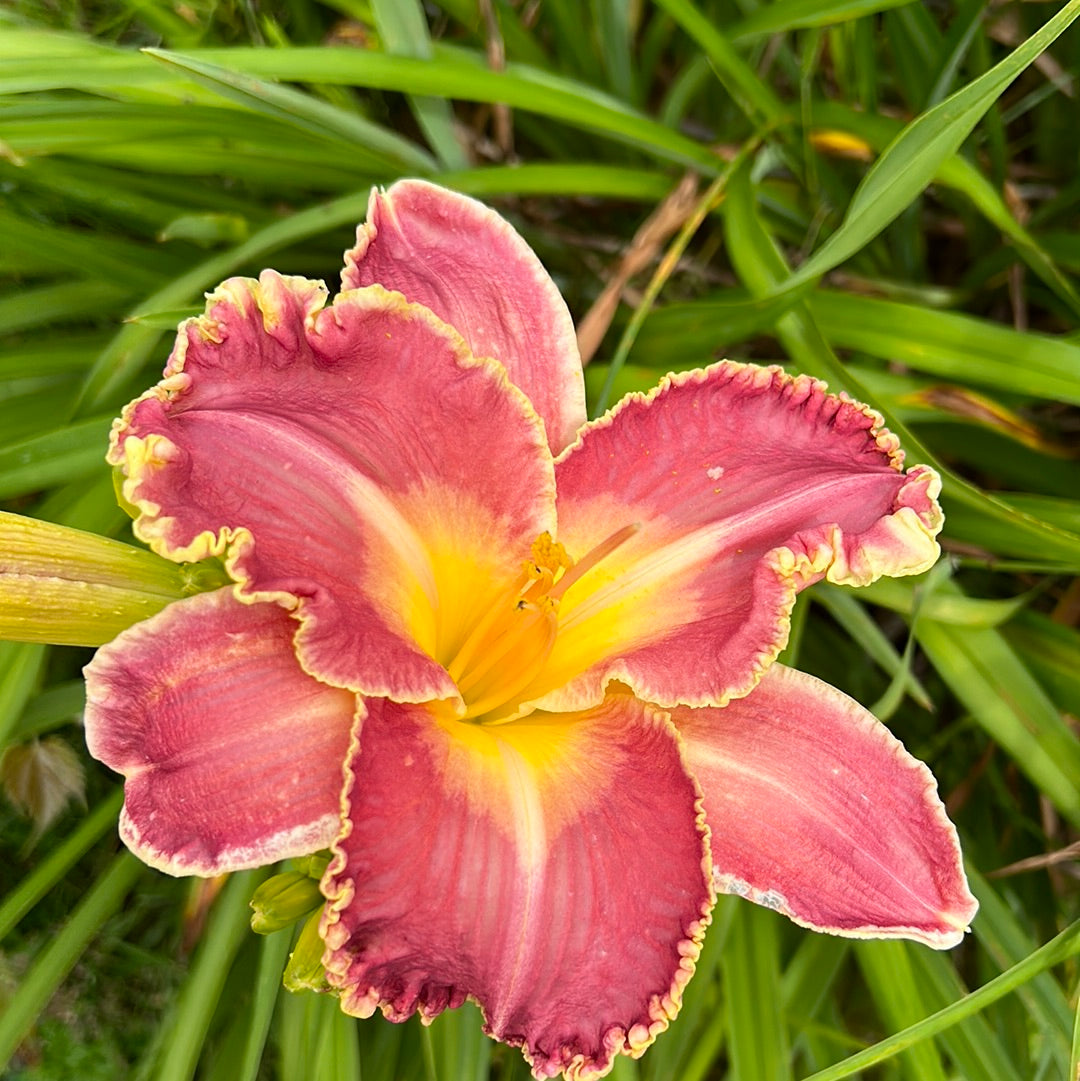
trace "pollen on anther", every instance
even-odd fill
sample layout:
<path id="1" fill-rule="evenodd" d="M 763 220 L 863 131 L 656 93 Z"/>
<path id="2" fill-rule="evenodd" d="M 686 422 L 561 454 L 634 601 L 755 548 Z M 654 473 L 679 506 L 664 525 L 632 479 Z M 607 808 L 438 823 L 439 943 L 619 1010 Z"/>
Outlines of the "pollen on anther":
<path id="1" fill-rule="evenodd" d="M 573 561 L 562 544 L 554 540 L 549 531 L 543 531 L 534 541 L 531 547 L 531 553 L 535 562 L 537 573 L 547 570 L 554 574 L 560 569 L 567 570 L 572 566 Z"/>

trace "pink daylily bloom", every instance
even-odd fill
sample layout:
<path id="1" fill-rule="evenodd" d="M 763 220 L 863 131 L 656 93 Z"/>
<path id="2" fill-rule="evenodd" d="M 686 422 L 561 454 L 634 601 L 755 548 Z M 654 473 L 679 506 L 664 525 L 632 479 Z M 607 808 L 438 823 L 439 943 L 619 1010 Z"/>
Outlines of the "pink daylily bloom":
<path id="1" fill-rule="evenodd" d="M 901 451 L 876 414 L 805 377 L 729 362 L 674 376 L 588 423 L 570 315 L 527 244 L 490 209 L 424 182 L 404 181 L 374 196 L 332 305 L 322 284 L 265 271 L 258 280 L 231 279 L 210 295 L 205 315 L 182 326 L 162 382 L 124 409 L 108 457 L 124 474 L 123 496 L 140 511 L 135 532 L 159 554 L 181 561 L 221 555 L 236 585 L 177 602 L 104 646 L 88 668 L 87 740 L 93 754 L 127 777 L 122 837 L 143 860 L 170 873 L 211 875 L 331 848 L 322 925 L 328 979 L 349 1014 L 429 1018 L 472 997 L 491 1036 L 522 1047 L 537 1077 L 599 1078 L 620 1053 L 639 1055 L 678 1012 L 718 891 L 739 893 L 820 931 L 956 945 L 975 912 L 954 833 L 929 774 L 865 709 L 833 688 L 773 662 L 786 642 L 796 592 L 821 579 L 853 585 L 926 570 L 938 556 L 938 479 L 928 468 L 903 469 Z"/>

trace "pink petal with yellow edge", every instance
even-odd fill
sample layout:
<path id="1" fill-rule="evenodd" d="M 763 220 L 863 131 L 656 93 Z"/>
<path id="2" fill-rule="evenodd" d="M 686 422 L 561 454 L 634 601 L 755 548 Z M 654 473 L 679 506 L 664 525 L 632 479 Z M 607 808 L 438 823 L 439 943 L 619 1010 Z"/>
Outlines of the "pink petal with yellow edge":
<path id="1" fill-rule="evenodd" d="M 559 540 L 576 560 L 625 526 L 637 530 L 566 591 L 560 610 L 559 636 L 547 668 L 530 690 L 544 708 L 582 708 L 597 700 L 609 678 L 627 682 L 641 698 L 663 705 L 717 705 L 748 692 L 785 643 L 795 592 L 822 578 L 845 584 L 866 584 L 879 576 L 918 573 L 934 563 L 942 517 L 935 500 L 940 485 L 934 472 L 921 467 L 904 474 L 895 437 L 880 429 L 880 417 L 865 407 L 826 393 L 822 383 L 770 369 L 725 362 L 701 371 L 668 377 L 650 396 L 631 395 L 605 417 L 587 427 L 557 462 Z"/>
<path id="2" fill-rule="evenodd" d="M 511 380 L 527 394 L 545 423 L 553 454 L 569 444 L 586 418 L 583 375 L 572 320 L 560 293 L 532 249 L 499 214 L 475 200 L 417 179 L 396 182 L 384 193 L 373 190 L 366 224 L 358 227 L 356 247 L 346 253 L 342 282 L 345 289 L 377 283 L 403 293 L 410 300 L 423 304 L 464 336 L 474 354 L 495 357 L 508 369 Z"/>
<path id="3" fill-rule="evenodd" d="M 804 673 L 774 664 L 752 693 L 722 709 L 675 709 L 672 716 L 686 742 L 687 759 L 703 790 L 718 891 L 737 894 L 783 913 L 806 927 L 852 937 L 904 937 L 944 949 L 960 942 L 978 907 L 964 875 L 956 832 L 939 800 L 934 778 L 875 717 L 840 691 Z"/>
<path id="4" fill-rule="evenodd" d="M 454 696 L 457 692 L 442 666 L 466 633 L 453 618 L 473 610 L 457 602 L 462 588 L 482 605 L 517 577 L 535 536 L 554 524 L 553 466 L 540 420 L 498 363 L 473 359 L 458 335 L 424 309 L 376 286 L 342 295 L 326 310 L 322 285 L 265 272 L 257 281 L 232 278 L 210 296 L 206 316 L 184 324 L 162 382 L 127 408 L 115 429 L 109 459 L 125 471 L 124 496 L 141 511 L 135 531 L 158 552 L 177 560 L 224 554 L 245 595 L 300 605 L 297 645 L 303 665 L 320 679 L 364 693 L 417 701 Z"/>
<path id="5" fill-rule="evenodd" d="M 419 1011 L 426 1020 L 472 996 L 484 1010 L 487 1033 L 523 1049 L 537 1077 L 595 1078 L 608 1072 L 617 1053 L 640 1054 L 677 1012 L 711 909 L 707 833 L 702 824 L 698 795 L 667 717 L 628 696 L 614 696 L 588 715 L 533 715 L 526 721 L 496 727 L 438 720 L 423 707 L 370 702 L 345 799 L 346 826 L 322 886 L 330 902 L 323 922 L 328 977 L 348 1013 L 365 1017 L 378 1008 L 395 1021 Z"/>
<path id="6" fill-rule="evenodd" d="M 354 694 L 322 685 L 300 671 L 292 648 L 293 620 L 277 604 L 240 604 L 224 589 L 176 602 L 158 615 L 131 628 L 99 651 L 87 668 L 86 738 L 90 753 L 127 778 L 120 827 L 123 840 L 147 864 L 174 875 L 211 875 L 270 863 L 325 848 L 338 833 L 342 772 L 357 704 Z"/>

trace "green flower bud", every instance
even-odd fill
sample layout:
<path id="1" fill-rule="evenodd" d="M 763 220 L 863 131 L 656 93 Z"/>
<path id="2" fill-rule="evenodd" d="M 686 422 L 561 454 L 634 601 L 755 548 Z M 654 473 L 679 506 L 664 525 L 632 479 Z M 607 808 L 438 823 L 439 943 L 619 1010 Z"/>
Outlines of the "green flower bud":
<path id="1" fill-rule="evenodd" d="M 95 534 L 0 511 L 0 638 L 20 641 L 87 646 L 103 645 L 129 626 L 151 616 L 186 594 L 179 566 L 148 551 Z"/>
<path id="2" fill-rule="evenodd" d="M 284 987 L 291 992 L 311 991 L 324 992 L 330 990 L 322 962 L 322 957 L 325 946 L 319 934 L 319 924 L 322 912 L 317 912 L 308 919 L 302 930 L 284 971 L 283 980 Z"/>
<path id="3" fill-rule="evenodd" d="M 292 925 L 298 920 L 321 907 L 323 900 L 317 881 L 300 871 L 290 871 L 272 876 L 257 888 L 250 903 L 254 911 L 251 920 L 252 929 L 258 934 L 269 934 Z"/>
<path id="4" fill-rule="evenodd" d="M 321 880 L 330 861 L 329 851 L 323 850 L 307 856 L 292 860 L 294 870 L 303 873 L 316 880 Z"/>

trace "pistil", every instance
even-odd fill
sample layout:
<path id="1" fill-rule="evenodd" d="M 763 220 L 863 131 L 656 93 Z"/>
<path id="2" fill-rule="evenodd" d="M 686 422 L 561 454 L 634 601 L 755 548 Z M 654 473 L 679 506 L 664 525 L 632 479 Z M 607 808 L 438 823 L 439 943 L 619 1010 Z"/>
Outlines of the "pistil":
<path id="1" fill-rule="evenodd" d="M 561 599 L 569 587 L 575 583 L 596 565 L 642 529 L 642 523 L 634 522 L 620 529 L 598 544 L 583 557 L 568 568 L 548 594 L 554 599 Z"/>

